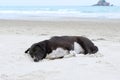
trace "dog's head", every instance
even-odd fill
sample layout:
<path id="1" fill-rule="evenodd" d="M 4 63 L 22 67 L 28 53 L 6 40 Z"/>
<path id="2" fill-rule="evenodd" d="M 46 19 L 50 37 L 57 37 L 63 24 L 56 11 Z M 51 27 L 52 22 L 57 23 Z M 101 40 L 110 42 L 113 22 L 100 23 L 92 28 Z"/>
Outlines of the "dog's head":
<path id="1" fill-rule="evenodd" d="M 25 51 L 25 53 L 31 54 L 30 55 L 33 59 L 36 63 L 37 62 L 40 60 L 44 59 L 46 56 L 47 55 L 46 50 L 46 43 L 44 42 L 41 42 L 33 44 L 30 48 Z"/>

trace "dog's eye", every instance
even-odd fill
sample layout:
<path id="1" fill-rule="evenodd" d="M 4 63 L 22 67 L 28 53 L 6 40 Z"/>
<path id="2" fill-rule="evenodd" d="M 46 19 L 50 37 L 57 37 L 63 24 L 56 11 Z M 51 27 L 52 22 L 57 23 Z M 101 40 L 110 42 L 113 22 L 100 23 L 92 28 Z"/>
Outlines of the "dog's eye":
<path id="1" fill-rule="evenodd" d="M 35 56 L 31 55 L 32 58 Z"/>

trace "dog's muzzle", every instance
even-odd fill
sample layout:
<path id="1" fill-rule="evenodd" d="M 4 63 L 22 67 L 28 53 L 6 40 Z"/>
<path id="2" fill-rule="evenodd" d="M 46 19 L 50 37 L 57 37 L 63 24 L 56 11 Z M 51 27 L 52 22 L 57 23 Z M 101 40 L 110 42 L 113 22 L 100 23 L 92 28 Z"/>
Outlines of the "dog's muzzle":
<path id="1" fill-rule="evenodd" d="M 34 62 L 38 62 L 40 59 L 37 57 L 33 57 Z"/>

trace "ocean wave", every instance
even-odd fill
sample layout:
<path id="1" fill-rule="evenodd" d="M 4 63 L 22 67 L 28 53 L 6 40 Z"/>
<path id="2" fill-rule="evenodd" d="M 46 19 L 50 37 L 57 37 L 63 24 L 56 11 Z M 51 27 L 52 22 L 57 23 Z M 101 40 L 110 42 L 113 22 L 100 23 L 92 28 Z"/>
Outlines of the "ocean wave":
<path id="1" fill-rule="evenodd" d="M 80 18 L 78 17 L 83 18 L 120 18 L 120 12 L 110 12 L 112 13 L 108 12 L 110 13 L 104 12 L 105 13 L 100 13 L 96 12 L 98 13 L 94 12 L 82 12 L 74 10 L 58 9 L 60 10 L 55 11 L 43 10 L 39 11 L 41 10 L 35 10 L 27 11 L 21 10 L 23 11 L 19 10 L 0 10 L 0 16 L 1 14 L 0 19 L 6 19 L 6 18 L 10 19 L 8 18 L 12 19 L 16 18 L 15 19 L 19 18 L 17 19 L 22 18 L 29 18 L 30 17 L 35 18 L 38 17 L 36 18 L 45 17 L 49 17 L 47 18 L 51 17 L 55 18 L 54 17 L 56 18 L 57 16 L 58 18 L 61 17 L 76 17 Z"/>

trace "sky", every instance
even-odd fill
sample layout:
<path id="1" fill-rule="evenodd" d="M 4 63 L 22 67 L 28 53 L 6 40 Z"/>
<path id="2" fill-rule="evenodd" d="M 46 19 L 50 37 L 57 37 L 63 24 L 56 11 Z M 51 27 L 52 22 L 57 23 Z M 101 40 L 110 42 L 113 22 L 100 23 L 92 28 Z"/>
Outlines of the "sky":
<path id="1" fill-rule="evenodd" d="M 17 6 L 24 5 L 29 6 L 33 5 L 46 6 L 63 5 L 65 6 L 74 5 L 82 5 L 80 6 L 87 5 L 92 5 L 96 3 L 97 3 L 98 0 L 0 0 L 0 6 L 14 6 L 19 5 Z M 120 0 L 106 0 L 106 1 L 111 3 L 112 4 L 116 5 L 120 5 Z"/>

